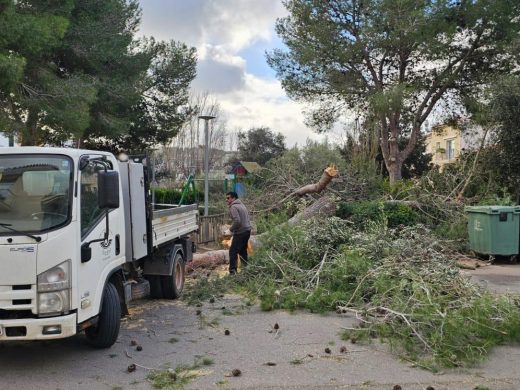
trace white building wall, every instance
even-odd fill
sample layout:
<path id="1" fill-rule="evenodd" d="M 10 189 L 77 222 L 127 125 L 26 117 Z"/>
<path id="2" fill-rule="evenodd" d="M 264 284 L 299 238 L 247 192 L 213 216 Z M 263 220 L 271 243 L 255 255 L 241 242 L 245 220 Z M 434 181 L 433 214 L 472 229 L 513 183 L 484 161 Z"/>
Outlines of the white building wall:
<path id="1" fill-rule="evenodd" d="M 9 141 L 7 137 L 6 137 L 2 134 L 0 134 L 0 147 L 7 147 L 9 145 Z"/>
<path id="2" fill-rule="evenodd" d="M 0 133 L 0 147 L 8 147 L 9 145 L 9 138 L 2 133 Z M 20 145 L 16 142 L 16 138 L 15 141 L 14 146 L 18 146 Z"/>
<path id="3" fill-rule="evenodd" d="M 479 148 L 482 142 L 482 139 L 484 135 L 484 129 L 480 126 L 473 126 L 463 130 L 462 134 L 461 145 L 461 150 L 475 150 Z M 488 133 L 485 145 L 489 144 L 490 140 L 490 136 Z"/>

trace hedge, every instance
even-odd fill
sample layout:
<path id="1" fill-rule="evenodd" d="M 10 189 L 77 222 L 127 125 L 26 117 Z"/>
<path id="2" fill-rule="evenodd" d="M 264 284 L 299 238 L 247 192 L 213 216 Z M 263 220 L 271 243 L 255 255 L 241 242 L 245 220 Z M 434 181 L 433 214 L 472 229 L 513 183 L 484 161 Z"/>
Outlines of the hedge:
<path id="1" fill-rule="evenodd" d="M 387 221 L 388 227 L 392 228 L 401 225 L 410 226 L 415 225 L 418 219 L 418 214 L 410 207 L 403 204 L 387 203 L 379 201 L 362 201 L 358 202 L 343 202 L 339 203 L 336 215 L 341 218 L 350 220 L 359 228 L 364 228 L 368 221 L 380 222 Z"/>

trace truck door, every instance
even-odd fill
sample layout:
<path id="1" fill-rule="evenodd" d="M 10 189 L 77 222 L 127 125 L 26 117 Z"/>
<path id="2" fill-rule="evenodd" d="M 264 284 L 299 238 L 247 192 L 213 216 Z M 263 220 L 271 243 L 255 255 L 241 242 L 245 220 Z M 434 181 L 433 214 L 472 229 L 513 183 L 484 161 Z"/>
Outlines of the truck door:
<path id="1" fill-rule="evenodd" d="M 78 267 L 78 293 L 79 297 L 78 320 L 80 322 L 97 315 L 99 311 L 104 285 L 111 271 L 118 267 L 125 260 L 121 255 L 120 235 L 125 233 L 121 230 L 123 218 L 122 213 L 119 209 L 109 211 L 109 234 L 107 240 L 101 240 L 105 237 L 106 225 L 106 211 L 98 208 L 98 173 L 105 170 L 105 163 L 93 160 L 81 170 L 79 182 L 80 224 L 81 245 L 96 240 L 90 244 L 91 256 L 88 260 L 82 259 Z M 100 156 L 91 156 L 92 159 Z"/>

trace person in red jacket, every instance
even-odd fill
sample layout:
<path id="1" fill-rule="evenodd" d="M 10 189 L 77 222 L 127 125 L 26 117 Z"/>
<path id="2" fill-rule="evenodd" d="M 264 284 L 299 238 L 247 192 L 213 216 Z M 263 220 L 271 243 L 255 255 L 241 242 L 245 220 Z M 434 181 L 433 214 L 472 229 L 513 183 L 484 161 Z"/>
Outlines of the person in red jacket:
<path id="1" fill-rule="evenodd" d="M 232 234 L 232 242 L 229 251 L 229 274 L 235 274 L 237 270 L 238 256 L 240 256 L 243 265 L 247 265 L 248 258 L 247 247 L 251 232 L 251 225 L 248 211 L 245 205 L 239 200 L 236 192 L 228 192 L 226 195 L 226 200 L 229 207 L 229 213 L 232 220 L 232 224 L 229 230 Z"/>

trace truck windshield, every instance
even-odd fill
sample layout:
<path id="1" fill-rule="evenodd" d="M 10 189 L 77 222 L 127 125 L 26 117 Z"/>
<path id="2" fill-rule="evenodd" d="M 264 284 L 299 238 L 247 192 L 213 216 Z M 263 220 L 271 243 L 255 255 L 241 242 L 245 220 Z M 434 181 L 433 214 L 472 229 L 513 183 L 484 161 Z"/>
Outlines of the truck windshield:
<path id="1" fill-rule="evenodd" d="M 70 220 L 71 207 L 72 181 L 71 176 L 72 162 L 69 158 L 62 156 L 44 155 L 0 155 L 0 235 L 22 233 L 41 233 L 55 228 L 66 223 Z M 4 228 L 2 224 L 9 227 L 11 229 Z"/>

